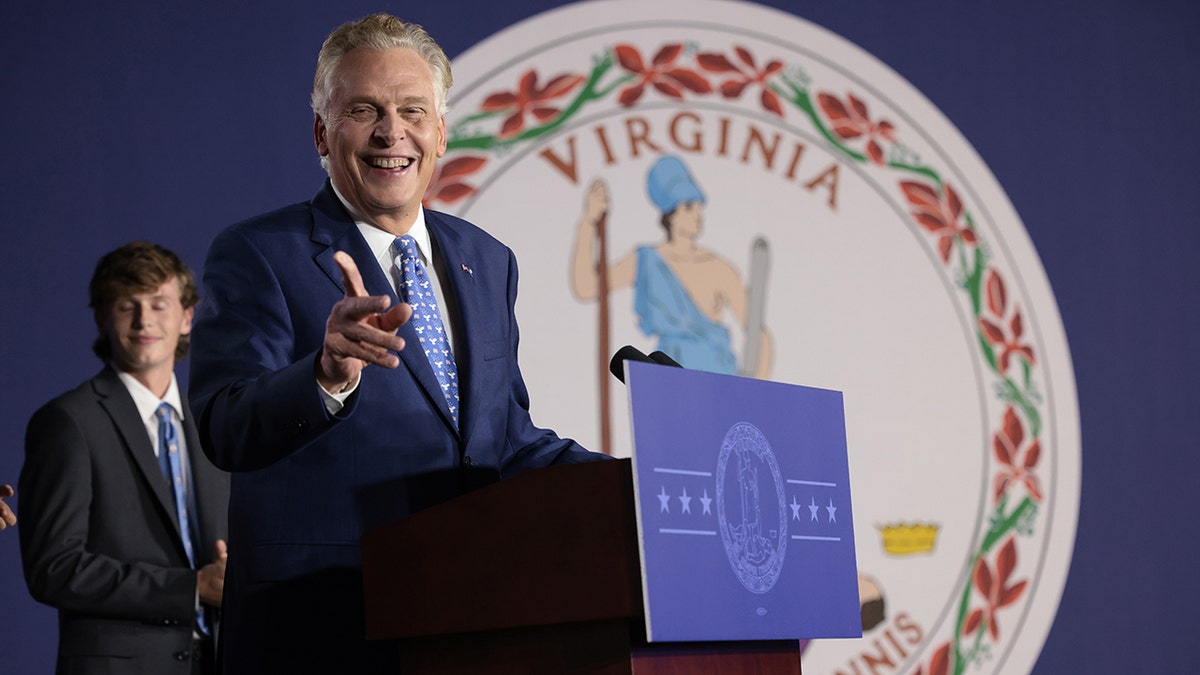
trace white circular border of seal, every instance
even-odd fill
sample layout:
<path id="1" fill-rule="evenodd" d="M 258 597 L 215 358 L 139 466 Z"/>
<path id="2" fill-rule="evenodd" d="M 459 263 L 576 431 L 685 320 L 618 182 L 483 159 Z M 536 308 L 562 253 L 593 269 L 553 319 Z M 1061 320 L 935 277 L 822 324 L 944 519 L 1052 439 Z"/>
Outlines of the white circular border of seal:
<path id="1" fill-rule="evenodd" d="M 735 575 L 745 588 L 757 594 L 767 593 L 774 587 L 783 569 L 788 544 L 787 513 L 782 474 L 769 442 L 759 429 L 750 423 L 740 422 L 729 428 L 721 444 L 715 475 L 718 525 L 727 558 Z M 737 477 L 729 479 L 727 473 L 731 456 L 746 448 L 759 463 L 765 466 L 771 472 L 770 481 L 760 480 L 756 471 L 753 478 L 758 485 L 765 483 L 773 489 L 772 511 L 778 518 L 774 540 L 769 541 L 771 551 L 763 565 L 757 567 L 746 559 L 745 552 L 738 549 L 732 527 L 727 519 L 726 500 L 726 487 L 728 482 L 739 483 Z M 761 520 L 763 495 L 759 493 L 758 513 Z M 746 510 L 744 505 L 735 511 L 745 518 Z M 735 472 L 741 464 L 735 460 Z M 762 526 L 770 532 L 765 521 Z"/>
<path id="2" fill-rule="evenodd" d="M 519 74 L 541 67 L 542 85 L 560 71 L 595 72 L 604 55 L 595 45 L 624 43 L 631 32 L 728 34 L 729 45 L 689 45 L 685 59 L 710 49 L 723 49 L 738 67 L 732 47 L 740 40 L 772 48 L 758 60 L 783 59 L 785 67 L 766 82 L 788 106 L 789 124 L 811 123 L 804 136 L 809 155 L 822 151 L 876 189 L 908 223 L 914 237 L 925 236 L 924 254 L 941 272 L 976 351 L 973 367 L 980 392 L 983 430 L 975 451 L 983 476 L 961 475 L 955 479 L 974 484 L 979 503 L 949 504 L 975 516 L 974 530 L 958 535 L 970 542 L 946 590 L 945 610 L 901 647 L 893 633 L 870 640 L 823 642 L 834 646 L 818 655 L 811 647 L 804 657 L 805 671 L 833 673 L 853 665 L 856 654 L 891 644 L 895 671 L 1005 673 L 1030 671 L 1052 624 L 1070 566 L 1079 506 L 1081 445 L 1075 384 L 1066 337 L 1050 285 L 1022 222 L 990 171 L 953 125 L 907 81 L 859 47 L 792 14 L 748 3 L 719 0 L 597 0 L 564 6 L 510 26 L 475 46 L 453 61 L 457 84 L 451 93 L 450 146 L 426 195 L 426 206 L 473 218 L 514 247 L 522 260 L 522 298 L 530 297 L 530 287 L 562 282 L 563 276 L 538 276 L 537 257 L 558 254 L 520 240 L 540 204 L 506 204 L 515 217 L 507 223 L 487 209 L 513 168 L 545 146 L 559 120 L 529 118 L 528 127 L 505 139 L 500 127 L 505 115 L 480 108 L 485 95 L 516 90 Z M 848 436 L 860 572 L 870 519 L 863 515 L 875 478 L 862 465 L 862 454 L 874 450 L 855 443 L 863 420 L 854 414 L 859 391 L 846 390 Z M 818 93 L 833 94 L 848 124 L 857 111 L 867 113 L 869 132 L 856 137 L 839 135 L 830 107 L 818 105 Z M 557 101 L 558 115 L 593 125 L 613 111 L 571 106 L 572 93 Z M 570 321 L 569 313 L 548 307 L 535 293 L 520 310 L 525 331 L 539 313 Z M 554 59 L 572 42 L 592 45 L 592 62 L 572 63 Z M 531 375 L 527 336 L 523 360 L 535 402 L 556 392 Z M 705 99 L 683 88 L 682 95 L 705 105 L 745 105 L 760 94 L 755 89 L 736 102 Z M 647 89 L 642 102 L 649 112 L 671 102 Z M 925 458 L 914 458 L 913 473 L 937 468 Z M 610 51 L 612 73 L 622 68 Z M 570 222 L 569 213 L 548 220 Z M 911 589 L 928 596 L 929 587 Z M 941 420 L 920 420 L 927 427 Z M 809 80 L 808 69 L 821 73 Z"/>

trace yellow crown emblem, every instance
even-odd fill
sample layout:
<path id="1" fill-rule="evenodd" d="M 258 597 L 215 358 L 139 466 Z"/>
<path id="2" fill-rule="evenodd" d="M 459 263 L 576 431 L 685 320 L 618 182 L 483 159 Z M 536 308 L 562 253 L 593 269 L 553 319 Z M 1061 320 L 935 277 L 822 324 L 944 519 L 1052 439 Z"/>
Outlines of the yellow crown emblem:
<path id="1" fill-rule="evenodd" d="M 919 553 L 927 553 L 933 550 L 939 530 L 939 526 L 932 524 L 910 523 L 912 524 L 898 523 L 879 527 L 882 537 L 884 550 L 889 554 L 896 555 L 909 555 Z"/>

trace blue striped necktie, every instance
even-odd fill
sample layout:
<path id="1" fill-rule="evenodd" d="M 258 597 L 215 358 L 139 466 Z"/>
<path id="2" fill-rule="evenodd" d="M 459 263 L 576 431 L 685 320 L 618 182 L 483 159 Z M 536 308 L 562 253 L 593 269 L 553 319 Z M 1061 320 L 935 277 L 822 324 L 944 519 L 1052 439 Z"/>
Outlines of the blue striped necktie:
<path id="1" fill-rule="evenodd" d="M 162 402 L 157 409 L 159 450 L 158 455 L 160 467 L 170 484 L 181 535 L 190 568 L 195 569 L 195 556 L 191 524 L 189 519 L 187 493 L 177 430 L 174 420 L 173 409 L 169 403 Z M 201 609 L 197 609 L 197 620 L 201 631 L 207 635 L 209 631 Z"/>

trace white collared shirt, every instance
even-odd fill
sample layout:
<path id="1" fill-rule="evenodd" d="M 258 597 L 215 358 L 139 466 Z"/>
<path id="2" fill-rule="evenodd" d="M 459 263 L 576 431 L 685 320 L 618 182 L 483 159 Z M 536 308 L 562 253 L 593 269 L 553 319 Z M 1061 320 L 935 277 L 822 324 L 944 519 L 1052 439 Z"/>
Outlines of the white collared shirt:
<path id="1" fill-rule="evenodd" d="M 190 472 L 190 464 L 186 439 L 186 434 L 182 433 L 183 405 L 176 378 L 173 373 L 167 392 L 161 400 L 131 374 L 117 370 L 118 377 L 128 390 L 142 420 L 156 456 L 160 456 L 162 450 L 159 446 L 159 420 L 157 413 L 159 405 L 165 401 L 171 406 L 173 419 L 179 430 L 178 445 L 184 477 L 184 485 L 185 495 L 189 490 L 189 483 L 187 479 Z"/>

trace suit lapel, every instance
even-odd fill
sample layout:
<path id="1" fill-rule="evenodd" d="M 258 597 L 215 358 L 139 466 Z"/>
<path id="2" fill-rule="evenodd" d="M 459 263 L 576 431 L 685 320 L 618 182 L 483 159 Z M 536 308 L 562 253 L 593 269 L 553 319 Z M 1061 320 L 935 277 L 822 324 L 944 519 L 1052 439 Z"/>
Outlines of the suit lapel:
<path id="1" fill-rule="evenodd" d="M 322 247 L 314 259 L 316 263 L 339 291 L 344 294 L 341 271 L 334 260 L 334 254 L 340 250 L 350 254 L 358 267 L 367 292 L 372 295 L 387 295 L 395 302 L 399 302 L 391 283 L 384 274 L 365 240 L 333 191 L 327 180 L 325 186 L 313 199 L 313 225 L 311 240 Z"/>
<path id="2" fill-rule="evenodd" d="M 145 422 L 140 417 L 136 407 L 125 386 L 111 368 L 107 368 L 91 381 L 100 403 L 112 420 L 136 466 L 141 473 L 164 517 L 172 524 L 180 554 L 185 555 L 173 498 L 159 464 L 146 430 Z"/>
<path id="3" fill-rule="evenodd" d="M 333 258 L 335 252 L 341 250 L 351 255 L 357 265 L 368 294 L 389 296 L 394 304 L 399 302 L 391 282 L 386 276 L 370 248 L 332 189 L 329 180 L 313 200 L 313 224 L 312 241 L 325 247 L 315 256 L 315 261 L 341 293 L 345 292 L 339 268 Z M 411 323 L 405 323 L 397 333 L 407 344 L 399 354 L 402 364 L 437 407 L 449 429 L 454 430 L 449 408 L 432 367 L 420 346 L 419 337 Z"/>

